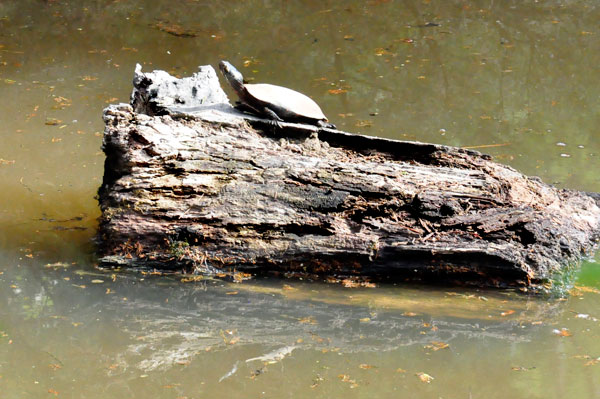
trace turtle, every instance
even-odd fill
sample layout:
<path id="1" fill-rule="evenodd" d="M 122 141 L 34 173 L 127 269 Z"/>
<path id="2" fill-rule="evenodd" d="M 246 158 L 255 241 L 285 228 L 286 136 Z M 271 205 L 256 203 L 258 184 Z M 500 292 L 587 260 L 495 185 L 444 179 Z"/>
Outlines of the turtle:
<path id="1" fill-rule="evenodd" d="M 221 60 L 219 64 L 219 68 L 224 76 L 238 96 L 242 107 L 259 116 L 272 120 L 277 127 L 281 121 L 311 124 L 316 126 L 336 129 L 335 125 L 330 123 L 316 102 L 307 96 L 291 89 L 271 84 L 244 84 L 243 76 L 229 61 Z"/>

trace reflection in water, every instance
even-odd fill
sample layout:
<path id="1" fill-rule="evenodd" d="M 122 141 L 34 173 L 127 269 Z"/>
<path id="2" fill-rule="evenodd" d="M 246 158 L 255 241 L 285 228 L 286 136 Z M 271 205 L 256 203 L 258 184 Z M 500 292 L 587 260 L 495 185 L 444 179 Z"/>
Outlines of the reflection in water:
<path id="1" fill-rule="evenodd" d="M 569 299 L 530 297 L 503 291 L 487 291 L 405 286 L 382 286 L 375 289 L 347 289 L 339 286 L 297 281 L 261 280 L 238 285 L 210 279 L 181 284 L 181 276 L 86 270 L 76 263 L 40 264 L 32 260 L 4 259 L 5 271 L 0 277 L 1 382 L 17 392 L 38 395 L 50 389 L 92 397 L 129 394 L 136 396 L 157 390 L 166 397 L 172 384 L 181 395 L 214 394 L 223 390 L 237 397 L 247 390 L 252 393 L 269 392 L 269 396 L 278 397 L 293 388 L 301 396 L 309 396 L 314 388 L 332 394 L 342 389 L 354 389 L 374 395 L 384 394 L 390 389 L 425 397 L 433 392 L 464 397 L 470 392 L 492 393 L 494 389 L 478 380 L 493 372 L 496 386 L 504 386 L 518 398 L 537 392 L 552 392 L 556 386 L 552 378 L 555 368 L 565 375 L 566 381 L 580 381 L 579 388 L 600 389 L 584 379 L 595 375 L 598 327 L 597 312 L 600 294 L 592 287 Z M 531 373 L 543 384 L 533 387 L 517 384 L 521 373 Z M 426 388 L 414 374 L 422 372 L 435 377 L 436 388 Z M 73 377 L 78 384 L 76 389 L 70 388 Z M 447 384 L 460 378 L 465 384 Z M 557 334 L 564 328 L 569 334 Z"/>
<path id="2" fill-rule="evenodd" d="M 600 43 L 597 39 L 598 4 L 592 1 L 404 1 L 292 2 L 265 0 L 235 3 L 187 1 L 51 1 L 25 0 L 0 2 L 0 89 L 5 100 L 0 111 L 0 292 L 0 390 L 6 398 L 73 397 L 366 397 L 600 397 L 599 267 L 587 262 L 579 278 L 583 287 L 567 300 L 523 296 L 512 293 L 409 286 L 382 286 L 375 289 L 352 289 L 298 281 L 265 280 L 236 285 L 210 280 L 182 284 L 177 276 L 146 275 L 94 270 L 92 242 L 98 211 L 94 196 L 102 178 L 101 111 L 107 104 L 128 101 L 134 64 L 139 61 L 147 71 L 158 67 L 178 76 L 191 75 L 198 65 L 229 58 L 252 81 L 280 84 L 310 95 L 341 129 L 375 135 L 480 148 L 526 173 L 571 188 L 600 192 L 598 127 Z"/>

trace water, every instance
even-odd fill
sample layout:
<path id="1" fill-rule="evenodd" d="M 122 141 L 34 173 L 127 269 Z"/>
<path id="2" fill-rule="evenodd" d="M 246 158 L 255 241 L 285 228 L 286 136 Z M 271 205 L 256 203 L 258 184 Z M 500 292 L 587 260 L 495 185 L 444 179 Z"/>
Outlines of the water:
<path id="1" fill-rule="evenodd" d="M 583 263 L 575 291 L 566 298 L 527 297 L 511 292 L 467 290 L 447 287 L 384 286 L 358 289 L 299 281 L 265 280 L 236 285 L 210 280 L 182 283 L 181 276 L 105 271 L 94 268 L 92 239 L 99 211 L 94 196 L 103 174 L 101 109 L 108 104 L 128 101 L 135 62 L 185 77 L 199 66 L 229 59 L 251 80 L 285 85 L 311 95 L 340 129 L 374 135 L 479 148 L 505 163 L 561 187 L 600 192 L 599 161 L 600 46 L 598 26 L 600 11 L 594 1 L 455 1 L 285 2 L 55 1 L 20 0 L 0 2 L 0 92 L 2 96 L 0 140 L 0 396 L 8 398 L 70 397 L 259 398 L 303 397 L 600 398 L 600 269 L 593 260 Z"/>

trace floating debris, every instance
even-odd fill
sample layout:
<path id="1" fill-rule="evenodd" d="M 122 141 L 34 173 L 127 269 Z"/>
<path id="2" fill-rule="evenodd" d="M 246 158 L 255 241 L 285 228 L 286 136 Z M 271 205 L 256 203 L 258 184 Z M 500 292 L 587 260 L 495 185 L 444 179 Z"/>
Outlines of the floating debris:
<path id="1" fill-rule="evenodd" d="M 568 337 L 572 336 L 572 333 L 566 328 L 561 328 L 560 330 L 558 329 L 554 329 L 552 332 L 558 336 L 563 337 Z"/>
<path id="2" fill-rule="evenodd" d="M 426 373 L 422 372 L 419 372 L 415 374 L 422 382 L 427 383 L 431 383 L 431 381 L 435 379 L 434 377 Z"/>
<path id="3" fill-rule="evenodd" d="M 238 370 L 238 366 L 240 362 L 241 361 L 237 361 L 234 365 L 232 369 L 227 373 L 221 377 L 218 381 L 219 383 L 235 374 Z"/>
<path id="4" fill-rule="evenodd" d="M 159 30 L 178 37 L 196 37 L 198 34 L 195 30 L 187 29 L 180 25 L 164 21 L 160 21 L 153 25 L 155 28 Z"/>
<path id="5" fill-rule="evenodd" d="M 266 363 L 271 364 L 281 361 L 284 358 L 292 353 L 298 346 L 287 346 L 277 349 L 262 356 L 257 357 L 248 359 L 244 362 L 248 363 L 254 361 L 261 361 Z"/>

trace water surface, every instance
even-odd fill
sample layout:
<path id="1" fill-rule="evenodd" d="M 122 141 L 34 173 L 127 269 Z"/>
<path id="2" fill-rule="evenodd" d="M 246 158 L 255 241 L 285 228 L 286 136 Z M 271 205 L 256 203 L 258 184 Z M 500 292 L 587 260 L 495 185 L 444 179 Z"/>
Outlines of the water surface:
<path id="1" fill-rule="evenodd" d="M 566 298 L 527 297 L 513 292 L 467 290 L 448 287 L 383 286 L 357 289 L 299 281 L 264 280 L 238 285 L 212 280 L 182 283 L 181 277 L 97 270 L 94 266 L 92 242 L 98 210 L 94 197 L 103 172 L 101 109 L 111 103 L 128 101 L 135 62 L 146 70 L 161 69 L 186 77 L 202 65 L 226 59 L 238 66 L 248 80 L 289 86 L 313 97 L 338 127 L 351 132 L 477 148 L 514 167 L 561 187 L 600 192 L 598 127 L 600 123 L 600 72 L 599 9 L 594 1 L 419 1 L 317 2 L 253 1 L 233 2 L 187 1 L 17 1 L 0 2 L 0 120 L 0 333 L 0 393 L 6 398 L 73 397 L 142 397 L 189 398 L 212 397 L 417 397 L 493 398 L 600 397 L 600 293 L 600 270 L 593 259 L 583 264 L 575 290 Z"/>

